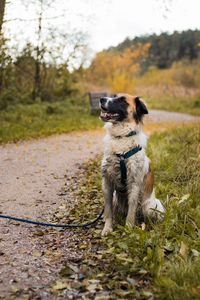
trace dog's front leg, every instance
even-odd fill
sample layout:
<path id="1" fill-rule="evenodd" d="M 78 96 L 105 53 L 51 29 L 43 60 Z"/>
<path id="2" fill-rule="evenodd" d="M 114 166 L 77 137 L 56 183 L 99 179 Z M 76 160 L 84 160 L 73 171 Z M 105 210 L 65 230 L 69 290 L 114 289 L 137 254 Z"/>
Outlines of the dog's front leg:
<path id="1" fill-rule="evenodd" d="M 139 189 L 135 184 L 135 186 L 133 185 L 128 193 L 128 212 L 126 220 L 126 225 L 132 228 L 135 223 L 136 212 L 138 203 L 139 195 Z"/>
<path id="2" fill-rule="evenodd" d="M 104 200 L 104 217 L 105 223 L 104 228 L 102 232 L 102 236 L 106 236 L 108 233 L 113 231 L 113 193 L 114 191 L 113 186 L 105 176 L 102 181 L 102 185 Z"/>

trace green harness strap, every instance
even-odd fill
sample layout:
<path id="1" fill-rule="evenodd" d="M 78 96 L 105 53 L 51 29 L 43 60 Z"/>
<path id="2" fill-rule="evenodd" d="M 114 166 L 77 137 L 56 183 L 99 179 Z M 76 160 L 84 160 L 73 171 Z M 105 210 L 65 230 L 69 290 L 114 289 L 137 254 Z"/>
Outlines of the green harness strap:
<path id="1" fill-rule="evenodd" d="M 134 131 L 129 132 L 127 135 L 125 135 L 125 137 L 128 137 L 136 135 L 136 132 Z M 116 138 L 120 139 L 118 138 L 123 138 L 124 136 L 116 136 L 114 137 Z"/>
<path id="2" fill-rule="evenodd" d="M 142 147 L 140 146 L 138 146 L 134 148 L 124 154 L 116 154 L 120 159 L 120 164 L 121 178 L 121 182 L 125 187 L 126 183 L 127 175 L 127 170 L 126 166 L 125 159 L 127 159 L 135 154 L 141 150 L 142 150 Z"/>

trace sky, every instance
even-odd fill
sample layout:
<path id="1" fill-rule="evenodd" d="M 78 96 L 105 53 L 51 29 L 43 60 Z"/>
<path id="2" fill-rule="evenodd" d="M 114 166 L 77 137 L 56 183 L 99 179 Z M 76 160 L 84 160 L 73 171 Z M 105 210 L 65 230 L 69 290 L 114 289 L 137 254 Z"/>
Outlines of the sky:
<path id="1" fill-rule="evenodd" d="M 44 31 L 48 24 L 53 24 L 55 28 L 66 31 L 71 31 L 75 30 L 84 32 L 87 36 L 87 41 L 90 48 L 95 52 L 100 51 L 111 46 L 114 46 L 123 41 L 126 37 L 133 38 L 136 36 L 146 35 L 155 33 L 179 31 L 190 29 L 200 29 L 200 0 L 53 0 L 43 0 L 53 4 L 45 6 L 44 19 Z M 17 18 L 26 19 L 37 19 L 37 4 L 40 0 L 11 0 L 7 7 L 6 14 L 6 19 L 11 20 Z M 10 21 L 5 23 L 5 27 L 8 37 L 14 37 L 23 43 L 27 38 L 34 43 L 35 39 L 36 21 Z M 20 3 L 34 3 L 26 7 Z"/>

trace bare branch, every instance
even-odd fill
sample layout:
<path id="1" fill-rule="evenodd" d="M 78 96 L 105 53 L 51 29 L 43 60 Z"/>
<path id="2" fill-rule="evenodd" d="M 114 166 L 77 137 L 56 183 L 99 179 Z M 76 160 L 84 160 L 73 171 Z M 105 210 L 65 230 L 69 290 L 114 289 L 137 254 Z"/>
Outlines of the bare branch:
<path id="1" fill-rule="evenodd" d="M 30 19 L 15 18 L 14 19 L 10 19 L 3 21 L 6 22 L 19 21 L 23 21 L 27 22 L 32 21 L 38 21 L 38 18 Z M 64 17 L 64 14 L 61 15 L 53 17 L 49 17 L 43 18 L 43 20 L 47 20 L 56 19 L 62 17 Z"/>

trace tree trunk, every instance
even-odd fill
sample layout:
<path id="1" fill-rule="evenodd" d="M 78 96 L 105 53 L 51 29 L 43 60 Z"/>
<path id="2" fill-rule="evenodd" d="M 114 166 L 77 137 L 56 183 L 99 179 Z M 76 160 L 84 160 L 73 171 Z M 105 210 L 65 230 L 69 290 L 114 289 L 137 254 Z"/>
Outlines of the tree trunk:
<path id="1" fill-rule="evenodd" d="M 2 27 L 4 19 L 5 8 L 6 0 L 0 0 L 0 33 L 1 35 Z"/>
<path id="2" fill-rule="evenodd" d="M 41 96 L 41 78 L 40 74 L 41 58 L 41 35 L 42 27 L 43 9 L 43 0 L 39 0 L 40 4 L 40 11 L 38 21 L 38 37 L 36 51 L 35 69 L 34 87 L 32 95 L 35 102 L 36 98 Z"/>

